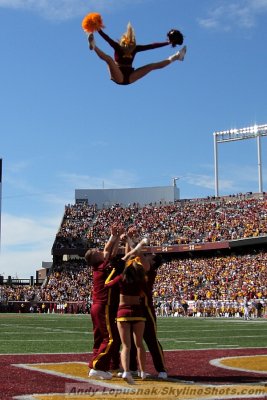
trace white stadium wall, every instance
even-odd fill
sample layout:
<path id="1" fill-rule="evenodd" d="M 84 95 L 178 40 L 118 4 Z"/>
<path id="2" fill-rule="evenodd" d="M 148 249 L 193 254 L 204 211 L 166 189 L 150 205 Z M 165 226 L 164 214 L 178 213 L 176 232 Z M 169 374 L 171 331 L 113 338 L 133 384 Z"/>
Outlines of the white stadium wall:
<path id="1" fill-rule="evenodd" d="M 180 199 L 180 192 L 176 185 L 172 186 L 158 187 L 132 188 L 114 189 L 75 189 L 75 203 L 86 202 L 89 204 L 96 204 L 100 208 L 112 206 L 114 204 L 121 204 L 122 206 L 126 206 L 130 204 L 137 203 L 143 206 L 150 203 L 163 204 L 173 203 L 175 201 Z"/>

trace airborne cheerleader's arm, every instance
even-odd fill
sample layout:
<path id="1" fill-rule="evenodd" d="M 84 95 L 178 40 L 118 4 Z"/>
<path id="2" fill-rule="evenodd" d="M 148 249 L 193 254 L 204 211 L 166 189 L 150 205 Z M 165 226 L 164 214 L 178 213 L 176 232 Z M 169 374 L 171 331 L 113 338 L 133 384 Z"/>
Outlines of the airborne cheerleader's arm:
<path id="1" fill-rule="evenodd" d="M 171 42 L 169 41 L 164 41 L 166 42 L 161 42 L 144 45 L 137 45 L 136 48 L 136 52 L 139 52 L 154 49 L 166 46 L 171 44 Z"/>
<path id="2" fill-rule="evenodd" d="M 115 50 L 118 50 L 120 47 L 119 43 L 115 41 L 111 38 L 101 29 L 99 29 L 98 32 L 103 39 Z"/>
<path id="3" fill-rule="evenodd" d="M 183 35 L 180 31 L 176 29 L 171 29 L 167 34 L 168 40 L 164 42 L 154 43 L 146 45 L 140 45 L 136 46 L 136 52 L 144 51 L 152 49 L 154 49 L 166 46 L 170 44 L 174 47 L 178 45 L 182 45 L 184 40 L 184 36 Z"/>

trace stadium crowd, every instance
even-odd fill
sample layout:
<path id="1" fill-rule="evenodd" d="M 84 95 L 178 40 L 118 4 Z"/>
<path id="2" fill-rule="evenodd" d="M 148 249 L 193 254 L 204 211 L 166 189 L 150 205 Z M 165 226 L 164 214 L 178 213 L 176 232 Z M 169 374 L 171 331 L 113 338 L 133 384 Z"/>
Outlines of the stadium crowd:
<path id="1" fill-rule="evenodd" d="M 87 242 L 89 247 L 103 246 L 107 239 L 108 226 L 118 220 L 126 226 L 134 224 L 139 231 L 141 235 L 149 235 L 151 246 L 199 243 L 225 241 L 251 237 L 257 237 L 267 235 L 267 196 L 259 197 L 240 195 L 231 197 L 210 199 L 192 200 L 184 200 L 169 204 L 154 205 L 150 204 L 143 207 L 135 203 L 126 207 L 117 204 L 107 208 L 97 209 L 97 205 L 88 205 L 84 203 L 66 206 L 62 224 L 56 236 L 55 248 L 67 247 L 74 248 Z"/>
<path id="2" fill-rule="evenodd" d="M 267 252 L 262 250 L 257 252 L 242 254 L 235 254 L 223 256 L 185 258 L 179 259 L 174 259 L 166 263 L 159 269 L 155 284 L 154 297 L 162 297 L 170 299 L 173 296 L 187 300 L 203 300 L 208 299 L 219 300 L 234 300 L 245 296 L 251 299 L 255 298 L 259 299 L 263 298 L 267 298 Z"/>
<path id="3" fill-rule="evenodd" d="M 176 258 L 164 262 L 158 272 L 153 293 L 156 308 L 161 316 L 174 314 L 174 308 L 177 315 L 181 315 L 179 309 L 183 311 L 182 306 L 184 304 L 196 305 L 197 309 L 196 314 L 202 311 L 203 305 L 219 303 L 224 306 L 234 302 L 242 303 L 244 296 L 251 302 L 261 302 L 265 308 L 267 297 L 267 253 L 264 249 L 243 254 L 202 257 L 188 257 Z M 92 275 L 91 268 L 87 267 L 83 259 L 77 259 L 55 265 L 45 283 L 40 287 L 20 286 L 14 287 L 6 286 L 2 287 L 2 298 L 7 301 L 24 301 L 28 302 L 35 301 L 40 303 L 63 304 L 70 302 L 79 302 L 83 305 L 80 310 L 84 311 L 90 309 L 92 285 Z M 58 312 L 58 310 L 50 307 L 50 311 Z"/>

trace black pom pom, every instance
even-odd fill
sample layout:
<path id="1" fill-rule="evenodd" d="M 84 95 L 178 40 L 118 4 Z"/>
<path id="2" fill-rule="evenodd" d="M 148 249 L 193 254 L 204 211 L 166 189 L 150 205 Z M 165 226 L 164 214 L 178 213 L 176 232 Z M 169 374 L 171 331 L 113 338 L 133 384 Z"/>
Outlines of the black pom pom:
<path id="1" fill-rule="evenodd" d="M 182 33 L 178 30 L 174 29 L 171 29 L 167 34 L 168 37 L 170 42 L 174 48 L 177 45 L 182 45 L 183 43 L 184 37 Z"/>

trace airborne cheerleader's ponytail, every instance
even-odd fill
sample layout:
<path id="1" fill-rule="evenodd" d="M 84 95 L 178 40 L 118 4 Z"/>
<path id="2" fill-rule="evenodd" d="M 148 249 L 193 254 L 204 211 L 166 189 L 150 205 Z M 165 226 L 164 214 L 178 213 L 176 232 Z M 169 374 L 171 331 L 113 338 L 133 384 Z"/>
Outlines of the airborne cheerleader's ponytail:
<path id="1" fill-rule="evenodd" d="M 128 47 L 129 46 L 135 46 L 136 44 L 135 33 L 133 28 L 130 22 L 129 22 L 127 26 L 127 31 L 121 36 L 120 41 L 120 45 Z"/>
<path id="2" fill-rule="evenodd" d="M 82 22 L 82 26 L 83 30 L 87 33 L 91 33 L 97 31 L 98 31 L 103 28 L 104 28 L 102 17 L 99 13 L 93 13 L 95 12 L 91 13 L 90 13 L 85 16 Z"/>

